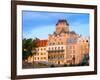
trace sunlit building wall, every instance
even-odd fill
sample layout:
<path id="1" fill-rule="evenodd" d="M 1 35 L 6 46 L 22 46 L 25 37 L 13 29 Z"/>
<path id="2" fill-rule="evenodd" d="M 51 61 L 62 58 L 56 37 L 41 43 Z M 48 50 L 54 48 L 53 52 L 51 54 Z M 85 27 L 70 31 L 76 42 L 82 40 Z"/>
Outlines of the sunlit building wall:
<path id="1" fill-rule="evenodd" d="M 32 56 L 34 56 L 34 61 L 46 61 L 47 63 L 48 59 L 48 54 L 46 50 L 47 42 L 47 40 L 41 40 L 37 41 L 37 43 L 36 54 Z"/>
<path id="2" fill-rule="evenodd" d="M 48 39 L 46 40 L 39 40 L 37 43 L 36 54 L 34 56 L 34 61 L 41 61 L 39 62 L 44 61 L 50 63 L 48 64 L 61 65 L 59 64 L 63 65 L 61 64 L 65 65 L 64 64 L 68 65 L 75 64 L 79 64 L 81 63 L 83 58 L 85 54 L 88 54 L 89 56 L 89 38 L 84 38 L 78 34 L 73 31 L 70 31 L 69 29 L 69 25 L 67 21 L 65 20 L 59 20 L 56 25 L 55 32 L 53 34 L 49 34 L 48 37 Z"/>

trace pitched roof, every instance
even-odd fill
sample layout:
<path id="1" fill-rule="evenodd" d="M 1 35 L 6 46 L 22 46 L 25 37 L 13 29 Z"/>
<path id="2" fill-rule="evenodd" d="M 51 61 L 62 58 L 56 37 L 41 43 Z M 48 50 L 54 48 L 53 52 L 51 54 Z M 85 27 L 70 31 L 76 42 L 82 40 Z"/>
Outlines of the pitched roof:
<path id="1" fill-rule="evenodd" d="M 37 47 L 45 47 L 47 44 L 47 40 L 38 40 L 37 43 Z"/>
<path id="2" fill-rule="evenodd" d="M 66 19 L 62 19 L 58 20 L 58 21 L 56 25 L 58 25 L 60 23 L 66 23 L 66 25 L 69 25 Z"/>

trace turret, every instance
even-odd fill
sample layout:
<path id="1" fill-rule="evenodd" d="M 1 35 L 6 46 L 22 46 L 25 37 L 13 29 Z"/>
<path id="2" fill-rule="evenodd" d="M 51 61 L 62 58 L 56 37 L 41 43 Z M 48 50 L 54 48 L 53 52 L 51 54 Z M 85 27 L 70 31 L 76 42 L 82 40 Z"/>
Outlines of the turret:
<path id="1" fill-rule="evenodd" d="M 61 19 L 60 21 L 59 19 L 56 25 L 56 33 L 59 34 L 62 32 L 66 32 L 64 33 L 69 32 L 69 26 L 68 22 L 64 19 Z"/>

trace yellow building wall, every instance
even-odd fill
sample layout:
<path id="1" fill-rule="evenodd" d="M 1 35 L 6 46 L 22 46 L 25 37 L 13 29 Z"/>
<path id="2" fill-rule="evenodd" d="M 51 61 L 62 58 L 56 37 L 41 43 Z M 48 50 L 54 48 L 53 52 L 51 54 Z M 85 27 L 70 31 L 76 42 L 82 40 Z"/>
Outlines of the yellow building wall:
<path id="1" fill-rule="evenodd" d="M 46 47 L 39 47 L 37 48 L 36 49 L 36 55 L 34 55 L 34 61 L 48 61 L 48 54 L 46 50 Z"/>

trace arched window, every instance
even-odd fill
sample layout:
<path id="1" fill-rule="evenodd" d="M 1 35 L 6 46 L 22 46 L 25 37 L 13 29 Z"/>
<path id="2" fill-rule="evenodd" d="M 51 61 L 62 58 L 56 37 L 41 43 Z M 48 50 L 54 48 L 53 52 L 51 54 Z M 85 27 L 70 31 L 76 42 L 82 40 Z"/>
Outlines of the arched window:
<path id="1" fill-rule="evenodd" d="M 55 45 L 55 43 L 52 44 Z"/>
<path id="2" fill-rule="evenodd" d="M 60 48 L 63 49 L 63 47 Z"/>
<path id="3" fill-rule="evenodd" d="M 60 47 L 58 47 L 58 50 L 60 50 Z"/>
<path id="4" fill-rule="evenodd" d="M 57 48 L 58 47 L 55 47 L 55 51 Z"/>
<path id="5" fill-rule="evenodd" d="M 53 46 L 52 49 L 53 51 Z"/>
<path id="6" fill-rule="evenodd" d="M 50 51 L 50 46 L 49 49 Z"/>

